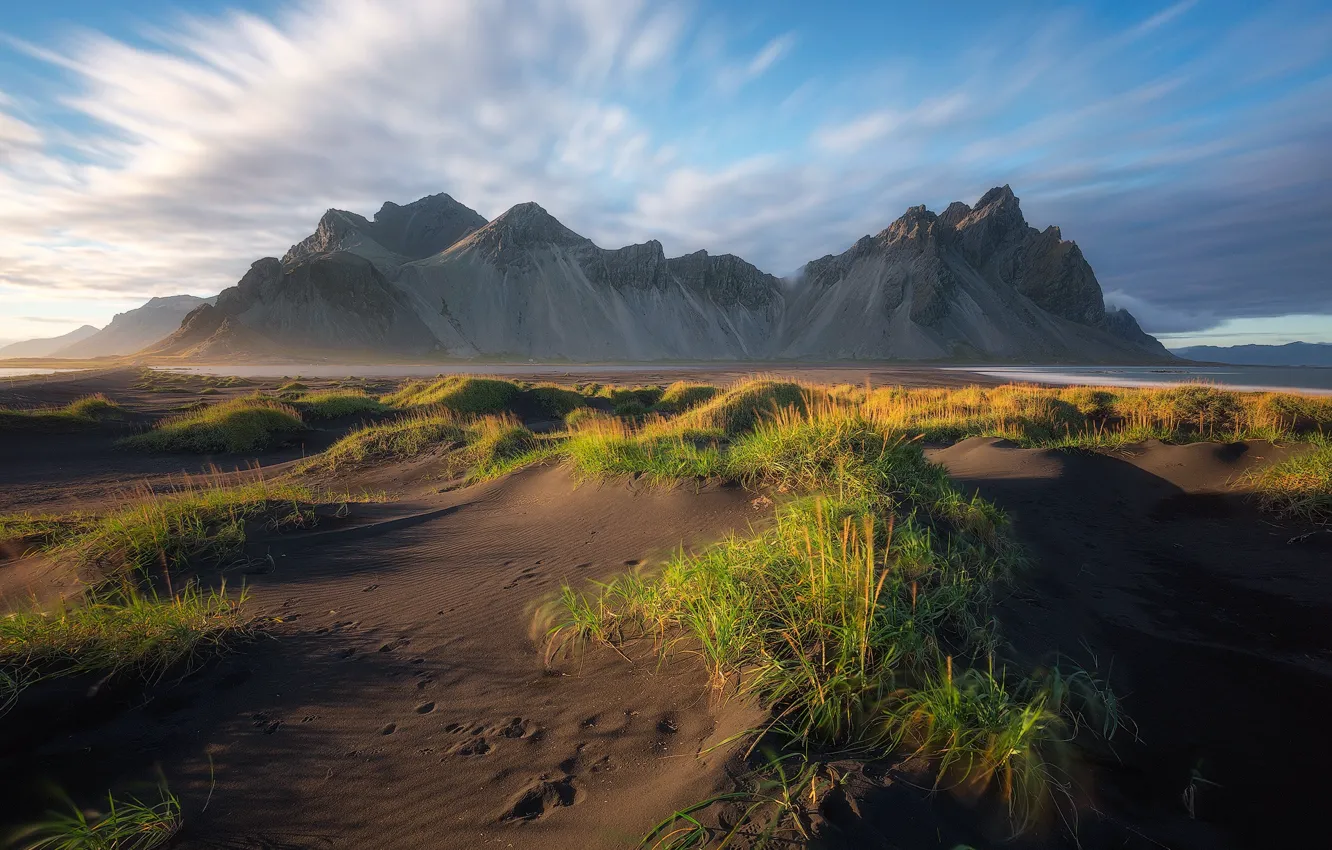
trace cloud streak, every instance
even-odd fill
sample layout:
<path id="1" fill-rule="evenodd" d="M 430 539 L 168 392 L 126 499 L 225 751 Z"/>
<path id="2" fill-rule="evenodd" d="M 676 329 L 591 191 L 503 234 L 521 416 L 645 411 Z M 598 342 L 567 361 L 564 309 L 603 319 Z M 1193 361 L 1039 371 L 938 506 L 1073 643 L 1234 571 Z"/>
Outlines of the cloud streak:
<path id="1" fill-rule="evenodd" d="M 444 190 L 490 217 L 521 201 L 536 200 L 574 228 L 609 246 L 660 237 L 669 251 L 733 251 L 779 274 L 885 226 L 910 204 L 973 200 L 992 184 L 1012 183 L 1034 225 L 1057 223 L 1082 245 L 1105 285 L 1157 330 L 1191 330 L 1233 315 L 1268 315 L 1293 309 L 1331 312 L 1332 69 L 1315 33 L 1332 33 L 1332 18 L 1272 10 L 1198 45 L 1176 32 L 1197 13 L 1179 2 L 1119 33 L 1095 33 L 1074 18 L 1014 20 L 1019 46 L 1004 56 L 965 44 L 944 73 L 926 67 L 903 70 L 892 87 L 870 86 L 862 70 L 812 76 L 794 93 L 764 88 L 778 64 L 787 75 L 804 52 L 798 32 L 772 34 L 757 51 L 704 45 L 705 35 L 682 7 L 617 0 L 405 0 L 390 7 L 364 0 L 309 0 L 268 18 L 241 13 L 178 20 L 131 44 L 86 31 L 56 45 L 19 45 L 57 75 L 58 113 L 44 113 L 12 87 L 0 92 L 0 316 L 35 298 L 79 304 L 219 289 L 233 282 L 255 257 L 283 253 L 331 205 L 371 214 L 384 199 L 403 202 Z M 1187 52 L 1171 73 L 1131 72 L 1138 50 Z M 1294 43 L 1244 41 L 1245 26 L 1291 35 Z"/>

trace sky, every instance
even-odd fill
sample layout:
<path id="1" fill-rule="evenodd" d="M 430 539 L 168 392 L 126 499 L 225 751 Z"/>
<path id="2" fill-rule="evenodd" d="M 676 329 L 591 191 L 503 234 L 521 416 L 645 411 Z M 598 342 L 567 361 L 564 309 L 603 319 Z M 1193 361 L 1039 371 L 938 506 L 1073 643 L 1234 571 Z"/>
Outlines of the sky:
<path id="1" fill-rule="evenodd" d="M 671 255 L 702 249 L 737 254 L 781 275 L 886 227 L 912 204 L 974 203 L 990 186 L 1011 184 L 1032 226 L 1056 224 L 1088 257 L 1111 305 L 1126 307 L 1170 345 L 1332 340 L 1332 9 L 1325 0 L 1132 2 L 859 2 L 575 0 L 203 0 L 48 0 L 7 6 L 0 20 L 0 340 L 50 336 L 109 319 L 157 294 L 212 294 L 234 283 L 257 257 L 277 256 L 309 233 L 329 206 L 371 215 L 382 205 L 445 191 L 488 218 L 533 199 L 570 227 L 608 248 L 658 238 Z"/>

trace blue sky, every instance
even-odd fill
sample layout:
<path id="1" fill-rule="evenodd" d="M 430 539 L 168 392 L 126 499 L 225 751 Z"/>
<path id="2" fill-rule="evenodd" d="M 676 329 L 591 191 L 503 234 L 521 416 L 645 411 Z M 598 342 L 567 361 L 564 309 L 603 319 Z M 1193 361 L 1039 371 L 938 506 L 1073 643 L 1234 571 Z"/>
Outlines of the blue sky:
<path id="1" fill-rule="evenodd" d="M 608 247 L 658 237 L 670 253 L 730 250 L 779 275 L 887 226 L 910 205 L 973 201 L 992 185 L 1011 184 L 1033 226 L 1057 224 L 1084 249 L 1108 297 L 1172 344 L 1332 340 L 1332 10 L 1326 2 L 878 3 L 636 3 L 629 0 L 316 0 L 250 3 L 52 0 L 8 9 L 0 24 L 0 339 L 54 335 L 168 293 L 210 294 L 236 281 L 254 258 L 283 253 L 332 205 L 370 215 L 383 203 L 445 191 L 491 218 L 518 201 L 536 200 L 571 227 Z"/>

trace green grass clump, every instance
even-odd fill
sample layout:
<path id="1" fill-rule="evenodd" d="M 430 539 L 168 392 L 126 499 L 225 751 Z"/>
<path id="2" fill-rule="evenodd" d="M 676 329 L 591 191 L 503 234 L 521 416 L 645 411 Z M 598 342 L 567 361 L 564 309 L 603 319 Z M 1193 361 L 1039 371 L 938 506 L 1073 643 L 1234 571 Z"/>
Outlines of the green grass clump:
<path id="1" fill-rule="evenodd" d="M 1154 438 L 1168 442 L 1314 439 L 1332 427 L 1332 399 L 1277 393 L 1246 393 L 1227 391 L 1208 384 L 1145 388 L 1097 387 L 1045 388 L 1027 385 L 910 389 L 897 387 L 868 391 L 850 387 L 838 398 L 844 405 L 860 407 L 877 420 L 902 431 L 933 441 L 950 441 L 977 436 L 1003 437 L 1028 447 L 1113 448 Z"/>
<path id="2" fill-rule="evenodd" d="M 539 413 L 552 418 L 564 417 L 585 406 L 586 400 L 582 394 L 575 390 L 565 387 L 544 384 L 532 387 L 524 391 L 532 406 Z"/>
<path id="3" fill-rule="evenodd" d="M 267 398 L 253 396 L 223 402 L 167 418 L 159 423 L 150 431 L 122 439 L 118 445 L 131 450 L 188 453 L 252 452 L 275 448 L 308 429 L 294 408 Z"/>
<path id="4" fill-rule="evenodd" d="M 468 476 L 473 480 L 484 480 L 497 477 L 520 467 L 554 455 L 561 448 L 558 439 L 544 438 L 534 434 L 511 415 L 484 417 L 468 425 L 466 437 L 467 445 L 464 455 L 470 466 Z"/>
<path id="5" fill-rule="evenodd" d="M 45 408 L 23 409 L 0 408 L 0 433 L 37 432 L 41 433 L 68 432 L 92 429 L 109 422 L 123 419 L 125 412 L 122 407 L 102 394 L 94 394 L 80 398 L 61 408 Z"/>
<path id="6" fill-rule="evenodd" d="M 1242 482 L 1253 489 L 1262 508 L 1283 517 L 1293 517 L 1321 524 L 1332 523 L 1332 445 L 1325 444 L 1305 454 L 1299 455 L 1251 473 Z"/>
<path id="7" fill-rule="evenodd" d="M 464 442 L 466 434 L 463 422 L 457 415 L 446 409 L 439 409 L 421 412 L 390 421 L 365 426 L 348 434 L 323 453 L 309 462 L 312 467 L 322 467 L 333 470 L 343 467 L 392 460 L 403 460 L 416 457 L 441 445 L 455 446 Z"/>
<path id="8" fill-rule="evenodd" d="M 656 575 L 628 574 L 585 593 L 566 587 L 549 637 L 553 650 L 587 638 L 613 642 L 648 635 L 667 648 L 682 644 L 701 657 L 717 683 L 732 680 L 771 712 L 770 729 L 800 753 L 825 748 L 920 755 L 933 765 L 938 784 L 994 790 L 1009 803 L 1015 829 L 1025 829 L 1044 808 L 1063 799 L 1060 781 L 1073 729 L 1096 709 L 1105 711 L 1102 728 L 1108 735 L 1117 724 L 1113 703 L 1089 674 L 1048 672 L 1035 676 L 995 668 L 993 656 L 1000 641 L 988 611 L 993 585 L 1011 573 L 1019 558 L 1001 511 L 982 499 L 964 496 L 913 440 L 832 391 L 820 398 L 798 386 L 754 382 L 706 403 L 691 414 L 634 428 L 602 422 L 574 430 L 565 449 L 579 469 L 594 474 L 640 473 L 664 479 L 704 468 L 748 484 L 796 495 L 777 509 L 773 526 L 749 536 L 733 537 L 698 554 L 678 554 Z M 689 434 L 712 436 L 708 463 L 680 463 L 676 446 L 691 446 Z"/>
<path id="9" fill-rule="evenodd" d="M 301 394 L 292 400 L 291 404 L 305 420 L 330 419 L 361 414 L 378 414 L 386 412 L 389 408 L 378 399 L 361 390 L 349 389 L 319 391 Z"/>
<path id="10" fill-rule="evenodd" d="M 291 381 L 278 386 L 277 391 L 281 393 L 286 393 L 305 392 L 310 388 L 307 385 L 298 381 Z"/>
<path id="11" fill-rule="evenodd" d="M 386 396 L 381 400 L 387 405 L 403 409 L 430 407 L 441 407 L 463 414 L 486 414 L 503 412 L 510 409 L 519 396 L 521 391 L 517 384 L 506 380 L 465 376 L 453 376 L 431 382 L 423 381 L 413 381 L 396 392 Z"/>
<path id="12" fill-rule="evenodd" d="M 93 518 L 81 513 L 63 514 L 32 514 L 27 512 L 20 514 L 0 515 L 0 544 L 16 541 L 22 541 L 36 548 L 54 545 L 86 529 Z"/>
<path id="13" fill-rule="evenodd" d="M 621 387 L 623 386 L 594 384 L 585 389 L 591 396 L 609 400 L 613 407 L 618 407 L 624 405 L 641 405 L 644 410 L 651 408 L 662 398 L 664 390 L 658 386 Z"/>
<path id="14" fill-rule="evenodd" d="M 179 800 L 163 786 L 160 790 L 161 800 L 156 803 L 147 803 L 137 798 L 118 801 L 108 793 L 106 812 L 91 814 L 71 803 L 69 813 L 51 813 L 47 819 L 23 829 L 15 837 L 13 846 L 22 850 L 153 850 L 169 843 L 184 825 Z"/>
<path id="15" fill-rule="evenodd" d="M 23 688 L 45 679 L 87 673 L 103 675 L 132 675 L 152 683 L 172 672 L 184 674 L 203 660 L 221 652 L 252 633 L 252 623 L 240 613 L 245 597 L 229 598 L 222 590 L 206 592 L 192 586 L 175 596 L 165 599 L 135 591 L 127 584 L 126 589 L 103 595 L 93 595 L 76 605 L 52 612 L 34 611 L 12 613 L 0 618 L 0 675 Z"/>
<path id="16" fill-rule="evenodd" d="M 495 477 L 519 466 L 552 455 L 558 446 L 558 441 L 537 437 L 510 414 L 476 417 L 460 416 L 445 408 L 437 408 L 391 421 L 367 426 L 349 434 L 322 454 L 308 461 L 305 468 L 330 470 L 391 460 L 405 460 L 439 450 L 448 468 L 467 473 L 474 480 Z"/>
<path id="17" fill-rule="evenodd" d="M 309 507 L 317 498 L 307 487 L 260 481 L 231 487 L 204 486 L 156 496 L 145 494 L 144 498 L 86 522 L 81 529 L 60 539 L 50 551 L 57 557 L 68 557 L 81 564 L 94 565 L 106 573 L 131 572 L 145 573 L 158 569 L 171 570 L 200 559 L 216 562 L 238 555 L 245 541 L 245 521 L 263 519 L 278 527 L 298 527 L 314 523 Z"/>
<path id="18" fill-rule="evenodd" d="M 582 417 L 570 427 L 570 437 L 561 450 L 582 476 L 591 478 L 641 474 L 655 482 L 662 483 L 685 478 L 707 478 L 722 474 L 724 466 L 716 435 L 668 427 L 662 420 L 650 420 L 644 427 L 636 429 L 615 418 L 602 415 Z"/>
<path id="19" fill-rule="evenodd" d="M 677 381 L 668 386 L 654 406 L 654 411 L 665 414 L 676 414 L 686 411 L 714 398 L 721 392 L 720 388 L 711 385 L 681 381 Z"/>
<path id="20" fill-rule="evenodd" d="M 776 414 L 781 410 L 791 408 L 803 412 L 811 401 L 824 395 L 824 391 L 805 387 L 797 383 L 763 379 L 740 383 L 679 416 L 681 425 L 702 430 L 716 430 L 728 435 L 734 435 L 753 428 L 762 418 Z"/>

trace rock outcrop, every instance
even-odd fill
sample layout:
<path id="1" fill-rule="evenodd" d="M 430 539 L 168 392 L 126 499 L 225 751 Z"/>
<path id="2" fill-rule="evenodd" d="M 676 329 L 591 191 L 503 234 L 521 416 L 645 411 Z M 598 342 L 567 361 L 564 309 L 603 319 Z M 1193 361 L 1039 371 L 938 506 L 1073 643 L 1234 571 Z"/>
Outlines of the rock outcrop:
<path id="1" fill-rule="evenodd" d="M 1081 251 L 1054 227 L 1039 231 L 1025 223 L 1017 198 L 1006 185 L 986 193 L 974 207 L 957 201 L 939 215 L 915 206 L 877 235 L 862 237 L 845 252 L 809 262 L 795 279 L 783 282 L 735 256 L 699 252 L 668 259 L 658 241 L 607 250 L 571 230 L 535 202 L 517 205 L 490 222 L 443 194 L 402 206 L 387 203 L 372 220 L 334 209 L 325 214 L 315 232 L 279 259 L 258 260 L 236 286 L 221 293 L 213 311 L 200 311 L 155 353 L 238 352 L 252 344 L 268 351 L 421 354 L 437 356 L 600 361 L 789 359 L 1006 360 L 1145 362 L 1171 356 L 1124 311 L 1106 310 L 1099 284 Z"/>

